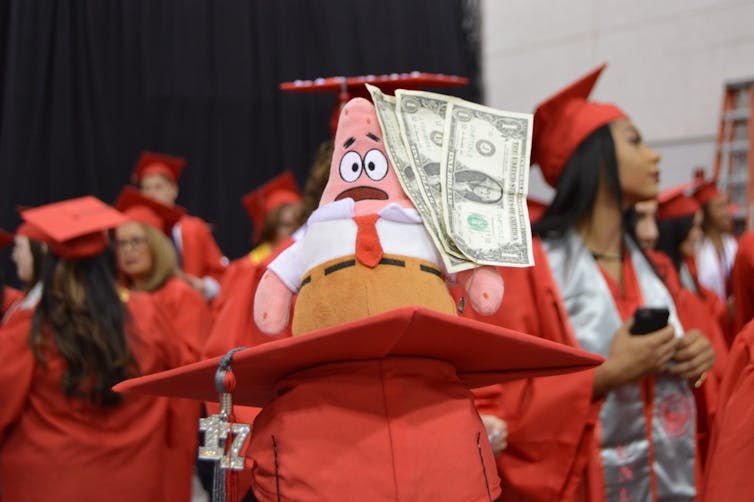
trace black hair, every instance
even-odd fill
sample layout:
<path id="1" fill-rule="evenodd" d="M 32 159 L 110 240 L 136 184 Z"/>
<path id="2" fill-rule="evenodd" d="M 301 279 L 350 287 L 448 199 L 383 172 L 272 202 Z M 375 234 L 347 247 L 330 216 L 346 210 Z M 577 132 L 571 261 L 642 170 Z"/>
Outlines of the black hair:
<path id="1" fill-rule="evenodd" d="M 695 214 L 669 219 L 658 222 L 659 236 L 655 249 L 664 253 L 671 258 L 675 266 L 676 270 L 679 270 L 684 257 L 681 255 L 680 246 L 683 241 L 687 238 L 694 225 Z"/>
<path id="2" fill-rule="evenodd" d="M 36 358 L 43 365 L 46 361 L 45 353 L 58 353 L 67 363 L 61 383 L 62 392 L 67 396 L 87 400 L 97 405 L 112 406 L 120 403 L 122 397 L 111 390 L 112 386 L 136 374 L 135 364 L 132 358 L 126 332 L 126 326 L 130 317 L 116 289 L 112 252 L 78 260 L 62 260 L 49 253 L 44 265 L 41 279 L 43 286 L 42 296 L 34 315 L 28 340 Z"/>
<path id="3" fill-rule="evenodd" d="M 618 205 L 622 207 L 623 198 L 619 180 L 614 142 L 608 125 L 604 125 L 582 141 L 566 163 L 557 186 L 555 197 L 542 216 L 532 227 L 533 234 L 543 237 L 562 237 L 568 229 L 574 227 L 579 220 L 593 208 L 601 177 L 605 177 Z M 623 222 L 624 228 L 628 227 Z"/>

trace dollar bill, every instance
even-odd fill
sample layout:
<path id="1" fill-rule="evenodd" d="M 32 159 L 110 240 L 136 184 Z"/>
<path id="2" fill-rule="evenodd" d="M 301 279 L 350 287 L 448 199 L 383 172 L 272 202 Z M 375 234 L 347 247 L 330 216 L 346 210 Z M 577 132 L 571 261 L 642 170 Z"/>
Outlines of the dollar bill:
<path id="1" fill-rule="evenodd" d="M 529 114 L 507 112 L 460 100 L 448 102 L 443 139 L 443 155 L 441 165 L 441 203 L 444 227 L 457 248 L 467 257 L 478 264 L 524 267 L 533 265 L 530 227 L 526 202 L 533 117 Z"/>
<path id="2" fill-rule="evenodd" d="M 423 196 L 435 219 L 435 225 L 445 253 L 463 260 L 469 260 L 455 245 L 446 231 L 441 203 L 442 188 L 441 165 L 443 154 L 443 134 L 445 123 L 445 113 L 449 103 L 457 98 L 428 92 L 396 90 L 396 113 L 401 132 L 401 136 L 405 145 Z"/>
<path id="3" fill-rule="evenodd" d="M 422 192 L 420 182 L 403 141 L 396 113 L 396 98 L 385 95 L 376 87 L 366 84 L 367 89 L 370 93 L 376 109 L 378 120 L 382 129 L 387 152 L 394 167 L 401 186 L 416 208 L 426 227 L 441 257 L 448 272 L 456 272 L 477 266 L 467 259 L 463 259 L 453 255 L 446 251 L 449 244 L 442 242 L 442 235 L 438 225 L 442 218 L 438 211 L 434 213 L 430 208 L 429 202 Z"/>

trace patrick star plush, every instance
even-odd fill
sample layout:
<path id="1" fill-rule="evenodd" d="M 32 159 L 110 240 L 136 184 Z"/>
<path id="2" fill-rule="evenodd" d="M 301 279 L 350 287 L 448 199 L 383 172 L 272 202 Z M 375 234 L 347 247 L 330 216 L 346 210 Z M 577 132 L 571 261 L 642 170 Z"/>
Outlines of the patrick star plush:
<path id="1" fill-rule="evenodd" d="M 441 259 L 416 210 L 404 192 L 386 153 L 381 130 L 373 104 L 362 98 L 354 98 L 341 111 L 329 177 L 319 207 L 309 218 L 303 236 L 271 262 L 258 287 L 254 303 L 254 320 L 263 332 L 271 335 L 279 333 L 287 326 L 293 294 L 298 294 L 293 314 L 292 331 L 294 336 L 407 306 L 418 305 L 456 316 L 456 309 L 446 283 L 447 277 Z M 503 282 L 496 268 L 486 266 L 458 273 L 455 279 L 463 286 L 474 309 L 481 314 L 490 315 L 498 310 L 503 297 Z"/>

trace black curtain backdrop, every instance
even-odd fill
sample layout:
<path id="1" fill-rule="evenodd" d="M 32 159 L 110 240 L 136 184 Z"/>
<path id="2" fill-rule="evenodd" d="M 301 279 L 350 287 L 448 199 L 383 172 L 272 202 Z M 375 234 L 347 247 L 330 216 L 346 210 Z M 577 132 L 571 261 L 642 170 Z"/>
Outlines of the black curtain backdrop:
<path id="1" fill-rule="evenodd" d="M 128 179 L 140 150 L 148 149 L 187 157 L 188 164 L 180 183 L 179 203 L 214 225 L 217 242 L 230 258 L 248 252 L 251 226 L 239 200 L 244 193 L 287 168 L 303 183 L 318 144 L 329 137 L 328 121 L 337 96 L 282 93 L 277 86 L 282 81 L 332 76 L 421 71 L 470 76 L 471 86 L 441 91 L 480 102 L 479 0 L 0 0 L 0 180 L 0 226 L 12 231 L 18 223 L 16 205 L 32 206 L 91 193 L 111 204 Z"/>

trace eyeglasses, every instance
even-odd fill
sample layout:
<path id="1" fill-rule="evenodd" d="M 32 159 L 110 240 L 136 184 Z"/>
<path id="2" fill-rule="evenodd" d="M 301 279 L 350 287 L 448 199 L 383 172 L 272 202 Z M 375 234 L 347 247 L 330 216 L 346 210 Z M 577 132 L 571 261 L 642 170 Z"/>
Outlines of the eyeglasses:
<path id="1" fill-rule="evenodd" d="M 134 237 L 129 239 L 120 239 L 116 240 L 116 245 L 118 249 L 123 249 L 130 248 L 134 249 L 139 248 L 143 246 L 147 243 L 147 239 L 144 237 Z"/>

